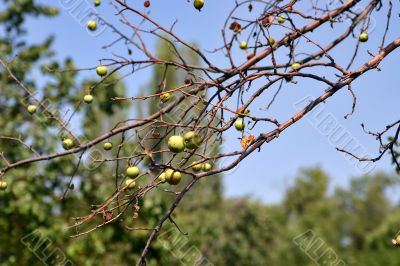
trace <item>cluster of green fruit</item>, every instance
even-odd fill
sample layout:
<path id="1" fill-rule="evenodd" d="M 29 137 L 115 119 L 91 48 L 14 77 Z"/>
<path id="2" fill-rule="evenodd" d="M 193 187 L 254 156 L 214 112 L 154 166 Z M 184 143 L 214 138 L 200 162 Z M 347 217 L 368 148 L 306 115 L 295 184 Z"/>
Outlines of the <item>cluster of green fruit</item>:
<path id="1" fill-rule="evenodd" d="M 198 148 L 201 144 L 202 140 L 200 135 L 194 131 L 190 131 L 185 133 L 183 137 L 177 135 L 171 136 L 168 140 L 168 146 L 169 150 L 175 153 L 179 153 L 184 151 L 186 149 L 194 149 Z M 181 182 L 182 178 L 182 173 L 174 169 L 168 168 L 163 172 L 159 175 L 158 180 L 162 183 L 168 182 L 171 185 L 177 185 Z M 139 167 L 135 166 L 131 166 L 126 169 L 127 180 L 125 181 L 125 185 L 127 189 L 131 189 L 135 188 L 136 184 L 135 179 L 139 176 L 141 171 Z M 209 163 L 202 163 L 194 162 L 191 166 L 194 172 L 198 172 L 202 170 L 206 172 L 212 170 L 212 165 Z M 104 143 L 104 149 L 111 149 L 112 145 L 111 143 Z M 105 145 L 109 145 L 106 147 Z"/>
<path id="2" fill-rule="evenodd" d="M 136 185 L 135 178 L 137 178 L 140 174 L 141 171 L 139 167 L 135 166 L 131 166 L 127 168 L 126 173 L 127 177 L 128 177 L 125 181 L 125 185 L 127 189 L 134 189 Z"/>
<path id="3" fill-rule="evenodd" d="M 107 75 L 108 71 L 107 67 L 102 65 L 101 65 L 96 68 L 96 73 L 101 77 L 103 77 Z M 27 106 L 27 109 L 28 113 L 32 115 L 32 114 L 36 113 L 37 109 L 37 106 L 33 104 L 31 104 Z M 85 103 L 90 104 L 92 103 L 94 99 L 92 95 L 88 94 L 84 96 L 83 99 Z"/>
<path id="4" fill-rule="evenodd" d="M 108 74 L 108 70 L 106 66 L 101 65 L 97 67 L 96 70 L 97 75 L 100 75 L 98 76 L 103 77 L 107 75 Z M 86 94 L 83 98 L 84 102 L 88 104 L 91 104 L 93 102 L 94 98 L 91 94 Z"/>
<path id="5" fill-rule="evenodd" d="M 368 34 L 366 32 L 362 32 L 359 36 L 359 41 L 362 42 L 367 42 L 369 38 Z M 239 44 L 239 48 L 243 50 L 246 50 L 248 47 L 248 45 L 246 41 L 241 41 Z M 296 62 L 292 64 L 291 67 L 294 71 L 297 71 L 301 66 L 302 65 L 298 62 Z M 275 39 L 273 37 L 269 37 L 267 40 L 268 44 L 272 47 L 275 43 Z M 281 24 L 285 23 L 286 19 L 282 16 L 278 16 L 277 19 L 278 23 Z M 247 55 L 247 59 L 252 59 L 250 58 L 254 57 L 254 54 L 250 53 Z M 239 26 L 241 25 L 239 24 L 238 24 Z"/>
<path id="6" fill-rule="evenodd" d="M 212 164 L 208 163 L 203 163 L 193 162 L 191 167 L 194 172 L 201 172 L 199 171 L 207 172 L 211 170 L 212 168 Z"/>
<path id="7" fill-rule="evenodd" d="M 239 48 L 243 50 L 246 50 L 248 46 L 246 41 L 241 41 L 239 44 Z M 273 37 L 269 37 L 267 40 L 268 44 L 271 46 L 273 46 L 275 43 L 275 39 Z M 277 20 L 279 24 L 283 24 L 286 20 L 283 16 L 279 16 L 278 15 Z M 247 56 L 251 58 L 253 56 Z"/>
<path id="8" fill-rule="evenodd" d="M 164 183 L 167 182 L 171 185 L 178 185 L 180 182 L 182 178 L 182 174 L 178 171 L 176 171 L 172 169 L 168 169 L 163 172 L 163 174 L 162 172 L 158 178 L 160 182 Z"/>
<path id="9" fill-rule="evenodd" d="M 190 132 L 185 133 L 183 137 L 182 137 L 178 135 L 171 136 L 168 140 L 168 146 L 169 150 L 175 153 L 179 153 L 184 151 L 186 149 L 184 148 L 191 149 L 195 149 L 199 147 L 202 141 L 201 136 L 197 133 L 193 131 L 188 131 Z"/>

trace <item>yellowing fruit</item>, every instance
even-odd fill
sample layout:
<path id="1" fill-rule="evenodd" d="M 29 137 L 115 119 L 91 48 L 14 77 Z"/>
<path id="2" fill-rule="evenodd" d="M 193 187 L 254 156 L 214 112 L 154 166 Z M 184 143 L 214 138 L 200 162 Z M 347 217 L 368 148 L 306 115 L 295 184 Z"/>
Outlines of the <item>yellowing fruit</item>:
<path id="1" fill-rule="evenodd" d="M 170 150 L 171 151 L 176 153 L 180 153 L 180 152 L 184 151 L 185 147 L 185 143 L 184 138 L 183 138 L 180 136 L 171 136 L 168 141 L 168 146 Z"/>
<path id="2" fill-rule="evenodd" d="M 297 70 L 301 67 L 301 64 L 297 62 L 295 64 L 294 62 L 291 66 L 292 69 L 296 71 Z"/>
<path id="3" fill-rule="evenodd" d="M 185 147 L 189 149 L 195 149 L 199 147 L 201 143 L 201 139 L 200 135 L 193 131 L 188 131 L 190 132 L 185 133 L 183 138 L 184 138 L 185 143 Z"/>
<path id="4" fill-rule="evenodd" d="M 239 118 L 238 121 L 237 119 L 234 125 L 236 129 L 236 130 L 241 131 L 243 131 L 245 127 L 244 119 L 243 118 Z"/>
<path id="5" fill-rule="evenodd" d="M 182 178 L 182 176 L 180 172 L 176 171 L 171 175 L 171 177 L 168 181 L 168 183 L 172 185 L 176 185 L 179 184 Z"/>
<path id="6" fill-rule="evenodd" d="M 239 47 L 239 48 L 243 50 L 247 49 L 247 42 L 244 41 L 240 42 Z"/>
<path id="7" fill-rule="evenodd" d="M 135 188 L 136 184 L 136 182 L 132 179 L 128 178 L 127 180 L 126 178 L 125 184 L 127 188 L 127 189 L 131 189 Z"/>
<path id="8" fill-rule="evenodd" d="M 37 108 L 35 105 L 30 105 L 27 107 L 27 111 L 31 114 L 34 114 L 36 112 Z"/>
<path id="9" fill-rule="evenodd" d="M 111 142 L 107 142 L 103 144 L 103 145 L 104 150 L 108 150 L 107 151 L 112 149 L 113 148 L 113 144 Z"/>
<path id="10" fill-rule="evenodd" d="M 96 72 L 99 76 L 103 77 L 103 76 L 107 75 L 108 71 L 107 67 L 105 66 L 101 66 L 103 65 L 99 66 L 96 68 Z"/>
<path id="11" fill-rule="evenodd" d="M 67 150 L 71 149 L 74 145 L 74 144 L 73 140 L 69 138 L 65 138 L 62 142 L 62 144 L 63 148 Z"/>
<path id="12" fill-rule="evenodd" d="M 139 176 L 140 173 L 140 169 L 136 166 L 130 166 L 132 167 L 128 167 L 126 171 L 127 176 L 131 178 L 135 178 L 135 177 Z"/>
<path id="13" fill-rule="evenodd" d="M 364 32 L 365 33 L 361 33 L 359 36 L 359 41 L 362 42 L 367 42 L 369 38 L 368 34 Z"/>
<path id="14" fill-rule="evenodd" d="M 89 94 L 87 95 L 85 95 L 83 99 L 85 103 L 90 104 L 93 102 L 93 96 Z"/>
<path id="15" fill-rule="evenodd" d="M 193 6 L 194 4 L 194 6 L 197 10 L 201 11 L 201 9 L 204 5 L 204 0 L 195 0 Z"/>
<path id="16" fill-rule="evenodd" d="M 93 20 L 89 20 L 87 23 L 87 28 L 91 31 L 95 31 L 97 28 L 97 22 Z"/>

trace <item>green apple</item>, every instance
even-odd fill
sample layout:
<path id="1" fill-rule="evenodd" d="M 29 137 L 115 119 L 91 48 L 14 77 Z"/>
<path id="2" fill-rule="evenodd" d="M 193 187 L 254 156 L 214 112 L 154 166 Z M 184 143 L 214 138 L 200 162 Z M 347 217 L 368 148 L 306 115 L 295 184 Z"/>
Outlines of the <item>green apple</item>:
<path id="1" fill-rule="evenodd" d="M 163 174 L 162 172 L 158 178 L 161 183 L 165 183 L 166 181 L 166 174 L 164 171 Z"/>
<path id="2" fill-rule="evenodd" d="M 108 71 L 107 67 L 105 66 L 100 65 L 100 67 L 99 65 L 96 69 L 96 73 L 100 76 L 102 77 L 106 75 L 107 75 Z"/>
<path id="3" fill-rule="evenodd" d="M 368 34 L 364 32 L 360 34 L 359 37 L 359 41 L 362 42 L 367 42 L 369 38 Z"/>
<path id="4" fill-rule="evenodd" d="M 0 180 L 0 190 L 6 190 L 8 186 L 7 182 L 2 180 Z"/>
<path id="5" fill-rule="evenodd" d="M 111 142 L 107 142 L 103 144 L 103 145 L 104 150 L 108 150 L 107 151 L 112 149 L 113 148 L 113 144 Z"/>
<path id="6" fill-rule="evenodd" d="M 96 6 L 100 6 L 101 4 L 101 0 L 94 0 L 94 5 Z"/>
<path id="7" fill-rule="evenodd" d="M 241 131 L 243 131 L 245 127 L 244 119 L 242 118 L 238 118 L 240 119 L 237 119 L 234 125 L 236 129 L 236 130 Z"/>
<path id="8" fill-rule="evenodd" d="M 172 173 L 172 175 L 168 182 L 168 183 L 172 185 L 175 185 L 179 184 L 182 178 L 182 176 L 180 172 L 176 171 Z"/>
<path id="9" fill-rule="evenodd" d="M 297 70 L 301 67 L 301 64 L 297 62 L 295 64 L 294 62 L 291 66 L 292 69 L 296 71 Z"/>
<path id="10" fill-rule="evenodd" d="M 140 169 L 136 166 L 130 166 L 132 167 L 128 167 L 126 171 L 127 176 L 131 178 L 135 178 L 135 177 L 139 176 L 140 173 Z"/>
<path id="11" fill-rule="evenodd" d="M 126 178 L 125 184 L 127 189 L 131 189 L 135 188 L 136 184 L 136 183 L 133 179 L 129 178 L 127 180 Z"/>
<path id="12" fill-rule="evenodd" d="M 283 24 L 284 23 L 286 19 L 282 16 L 278 16 L 277 20 L 279 24 Z"/>
<path id="13" fill-rule="evenodd" d="M 201 169 L 205 172 L 207 172 L 211 170 L 212 169 L 212 165 L 209 163 L 204 163 L 203 165 L 203 169 Z"/>
<path id="14" fill-rule="evenodd" d="M 247 49 L 247 42 L 244 41 L 240 42 L 239 47 L 239 48 L 243 50 Z"/>
<path id="15" fill-rule="evenodd" d="M 269 45 L 273 46 L 275 43 L 275 39 L 271 37 L 267 39 L 269 40 L 268 41 Z"/>
<path id="16" fill-rule="evenodd" d="M 87 23 L 87 28 L 91 31 L 95 31 L 97 28 L 97 22 L 93 20 L 89 20 Z"/>
<path id="17" fill-rule="evenodd" d="M 201 139 L 200 135 L 193 131 L 188 131 L 190 132 L 185 133 L 183 138 L 184 138 L 186 148 L 191 149 L 195 149 L 199 147 L 201 143 Z"/>
<path id="18" fill-rule="evenodd" d="M 27 111 L 31 114 L 34 114 L 35 113 L 37 109 L 36 105 L 30 105 L 27 107 Z"/>
<path id="19" fill-rule="evenodd" d="M 170 93 L 166 92 L 164 94 L 163 92 L 160 96 L 160 100 L 165 103 L 166 102 L 168 102 L 169 101 L 171 97 Z"/>
<path id="20" fill-rule="evenodd" d="M 193 162 L 191 168 L 192 166 L 192 170 L 195 172 L 198 172 L 202 170 L 203 168 L 203 164 L 201 163 Z"/>
<path id="21" fill-rule="evenodd" d="M 69 150 L 69 149 L 73 148 L 74 144 L 74 141 L 70 138 L 66 138 L 62 141 L 62 145 L 65 150 Z"/>
<path id="22" fill-rule="evenodd" d="M 85 103 L 90 104 L 93 102 L 93 96 L 89 94 L 85 95 L 83 99 Z"/>
<path id="23" fill-rule="evenodd" d="M 174 135 L 176 136 L 171 136 L 168 141 L 168 146 L 170 150 L 171 151 L 176 153 L 180 153 L 180 152 L 184 151 L 185 147 L 185 143 L 184 138 L 183 138 L 180 136 Z"/>
<path id="24" fill-rule="evenodd" d="M 200 11 L 201 11 L 201 10 L 204 5 L 204 0 L 195 0 L 194 3 L 194 5 L 195 9 L 196 9 Z"/>

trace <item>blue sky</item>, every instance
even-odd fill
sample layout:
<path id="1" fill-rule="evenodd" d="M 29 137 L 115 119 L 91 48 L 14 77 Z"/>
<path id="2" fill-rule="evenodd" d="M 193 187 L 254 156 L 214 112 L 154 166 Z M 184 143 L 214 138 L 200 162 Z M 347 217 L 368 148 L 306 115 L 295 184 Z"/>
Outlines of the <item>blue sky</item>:
<path id="1" fill-rule="evenodd" d="M 398 119 L 400 114 L 398 103 L 400 77 L 398 67 L 400 52 L 396 51 L 380 65 L 382 72 L 371 71 L 353 84 L 353 89 L 357 95 L 358 101 L 355 114 L 346 120 L 342 117 L 351 110 L 352 99 L 348 91 L 342 90 L 321 107 L 319 115 L 308 119 L 304 119 L 287 130 L 278 138 L 247 158 L 238 168 L 228 173 L 224 180 L 226 195 L 230 196 L 243 195 L 250 195 L 265 202 L 275 202 L 281 199 L 286 188 L 292 184 L 294 177 L 300 168 L 319 165 L 332 176 L 332 186 L 347 186 L 350 176 L 356 176 L 363 173 L 356 163 L 335 150 L 334 134 L 328 128 L 324 133 L 323 127 L 325 119 L 334 120 L 332 128 L 338 128 L 366 153 L 377 155 L 378 147 L 376 140 L 364 133 L 359 124 L 363 123 L 372 131 L 382 130 L 389 123 Z M 76 18 L 76 12 L 63 8 L 63 3 L 75 1 L 54 1 L 61 9 L 62 13 L 60 17 L 51 20 L 43 19 L 29 19 L 30 31 L 29 40 L 33 42 L 40 41 L 49 34 L 55 34 L 56 38 L 54 48 L 59 58 L 70 56 L 74 59 L 77 66 L 83 68 L 96 66 L 101 58 L 112 58 L 111 52 L 126 54 L 123 46 L 116 46 L 110 49 L 102 49 L 103 45 L 115 40 L 115 36 L 108 28 L 98 36 L 92 36 Z M 190 42 L 196 42 L 202 49 L 209 50 L 222 45 L 221 30 L 225 19 L 234 1 L 207 1 L 202 12 L 197 12 L 187 0 L 166 1 L 152 0 L 150 16 L 168 28 L 178 18 L 173 32 Z M 296 103 L 308 96 L 315 97 L 322 93 L 325 87 L 311 82 L 302 82 L 296 85 L 285 85 L 276 102 L 269 111 L 260 110 L 270 98 L 260 99 L 255 107 L 251 110 L 253 114 L 275 117 L 282 123 L 297 111 Z M 375 54 L 385 25 L 385 13 L 375 13 L 373 20 L 377 25 L 370 33 L 370 41 L 361 47 L 360 56 L 353 67 L 358 67 L 370 57 L 366 49 Z M 315 40 L 325 44 L 334 38 L 335 33 L 342 32 L 343 27 L 327 27 L 308 36 Z M 143 72 L 128 79 L 128 95 L 135 96 L 142 85 L 148 83 L 149 73 Z M 357 40 L 351 39 L 339 46 L 332 53 L 339 62 L 347 62 Z M 114 16 L 115 10 L 104 0 L 103 5 L 96 10 L 108 21 L 116 25 L 121 26 Z M 225 149 L 240 148 L 237 138 L 241 135 L 232 129 L 225 137 L 226 141 L 224 145 Z M 393 171 L 389 155 L 385 157 L 374 165 L 374 171 L 380 170 Z M 220 55 L 208 54 L 214 64 L 220 67 L 227 66 L 227 60 Z M 399 18 L 395 17 L 387 40 L 392 40 L 397 37 Z M 245 60 L 245 53 L 235 48 L 234 55 L 238 63 Z M 276 40 L 285 33 L 280 30 L 271 30 Z M 260 126 L 254 132 L 264 132 L 271 128 Z M 149 38 L 149 48 L 154 49 L 154 41 Z M 82 72 L 86 76 L 94 76 L 93 72 Z M 137 2 L 138 8 L 142 9 L 142 1 L 130 1 Z M 329 75 L 322 68 L 321 75 Z M 395 2 L 395 10 L 399 8 L 399 3 Z M 125 32 L 129 32 L 126 27 L 122 27 Z M 89 6 L 92 1 L 86 1 Z"/>

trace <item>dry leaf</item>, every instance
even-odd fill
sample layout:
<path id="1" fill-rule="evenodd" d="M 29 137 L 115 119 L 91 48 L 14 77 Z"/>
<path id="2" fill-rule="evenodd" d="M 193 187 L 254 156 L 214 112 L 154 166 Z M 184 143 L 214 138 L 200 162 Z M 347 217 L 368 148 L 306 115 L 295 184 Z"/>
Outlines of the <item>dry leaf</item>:
<path id="1" fill-rule="evenodd" d="M 230 28 L 232 30 L 236 33 L 237 33 L 241 32 L 242 28 L 240 24 L 235 21 L 231 23 Z"/>
<path id="2" fill-rule="evenodd" d="M 109 210 L 105 212 L 103 212 L 103 218 L 105 222 L 106 222 L 110 221 L 113 217 L 113 212 Z"/>
<path id="3" fill-rule="evenodd" d="M 271 26 L 269 25 L 274 22 L 274 18 L 269 16 L 265 16 L 267 17 L 263 18 L 262 23 L 265 27 Z"/>
<path id="4" fill-rule="evenodd" d="M 240 142 L 242 148 L 245 149 L 246 149 L 249 144 L 254 140 L 254 135 L 251 135 L 247 136 L 243 136 L 242 140 Z"/>

